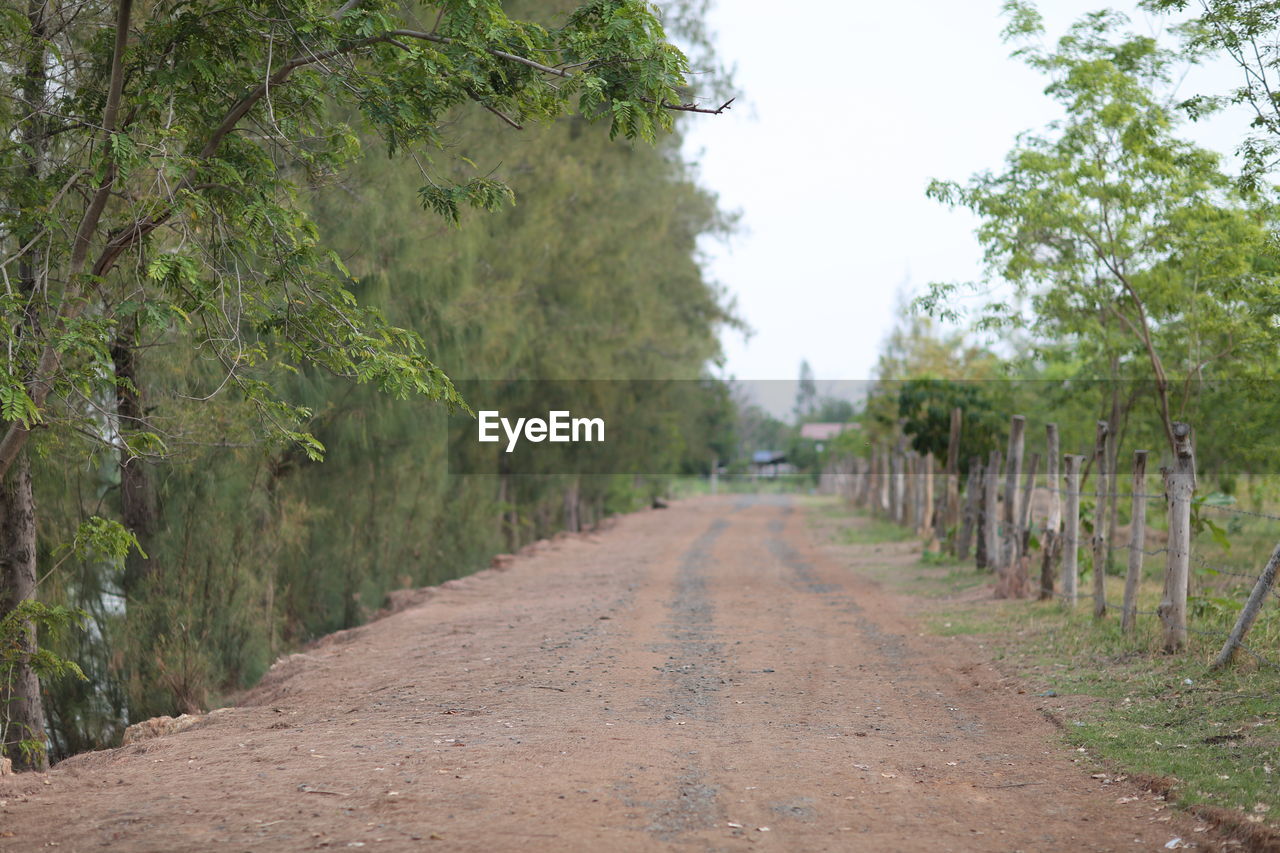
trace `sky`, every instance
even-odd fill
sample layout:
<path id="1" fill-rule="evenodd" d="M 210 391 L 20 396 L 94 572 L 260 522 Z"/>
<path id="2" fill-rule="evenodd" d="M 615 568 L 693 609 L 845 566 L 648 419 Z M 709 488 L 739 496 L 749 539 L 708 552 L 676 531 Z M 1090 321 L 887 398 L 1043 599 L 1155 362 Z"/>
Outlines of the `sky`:
<path id="1" fill-rule="evenodd" d="M 977 221 L 965 211 L 951 211 L 924 196 L 930 178 L 965 180 L 978 170 L 998 169 L 1019 132 L 1040 127 L 1059 116 L 1055 103 L 1042 93 L 1046 80 L 1009 55 L 1011 47 L 1001 41 L 1001 0 L 895 0 L 886 4 L 840 0 L 794 0 L 782 5 L 762 0 L 718 0 L 710 18 L 721 60 L 733 68 L 739 99 L 723 116 L 693 116 L 686 124 L 686 151 L 697 164 L 702 184 L 718 194 L 723 207 L 741 213 L 741 231 L 727 243 L 705 242 L 709 276 L 727 288 L 753 335 L 724 334 L 725 376 L 743 380 L 795 380 L 801 360 L 807 358 L 820 382 L 872 378 L 880 346 L 892 327 L 900 294 L 915 294 L 931 281 L 971 281 L 981 278 L 981 250 L 972 233 Z M 1230 153 L 1246 131 L 1244 117 L 1238 113 L 1186 128 L 1186 135 L 1206 146 Z M 1178 93 L 1223 92 L 1241 81 L 1235 68 L 1224 63 L 1193 71 L 1181 82 Z M 1082 0 L 1044 0 L 1040 5 L 1051 42 L 1082 14 L 1102 7 Z M 1140 12 L 1129 2 L 1112 4 L 1131 16 L 1134 31 L 1158 35 L 1169 22 Z"/>

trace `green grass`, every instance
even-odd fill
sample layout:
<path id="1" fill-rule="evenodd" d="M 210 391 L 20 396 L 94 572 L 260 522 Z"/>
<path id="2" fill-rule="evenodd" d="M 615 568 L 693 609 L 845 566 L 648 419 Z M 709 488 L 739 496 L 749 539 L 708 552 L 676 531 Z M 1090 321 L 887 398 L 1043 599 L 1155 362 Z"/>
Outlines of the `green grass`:
<path id="1" fill-rule="evenodd" d="M 913 567 L 856 567 L 897 591 L 921 597 L 927 629 L 940 636 L 974 636 L 992 651 L 1003 669 L 1021 677 L 1063 724 L 1065 740 L 1117 771 L 1175 780 L 1172 798 L 1183 806 L 1206 805 L 1241 810 L 1249 821 L 1280 826 L 1280 671 L 1259 666 L 1246 655 L 1229 672 L 1209 673 L 1207 665 L 1236 617 L 1238 606 L 1247 592 L 1248 580 L 1201 571 L 1192 583 L 1191 628 L 1214 635 L 1193 634 L 1186 654 L 1163 655 L 1158 619 L 1142 615 L 1132 636 L 1120 633 L 1118 612 L 1094 621 L 1089 603 L 1090 575 L 1080 579 L 1081 603 L 1071 611 L 1057 602 L 1001 601 L 973 595 L 973 587 L 991 582 L 991 575 L 927 552 Z M 1229 553 L 1198 540 L 1196 548 L 1209 564 L 1257 571 L 1274 543 L 1260 524 L 1237 525 Z M 905 541 L 904 531 L 887 522 L 853 517 L 838 504 L 827 525 L 837 544 L 879 544 Z M 1280 662 L 1280 601 L 1271 599 L 1246 644 Z M 1161 595 L 1162 558 L 1148 559 L 1138 609 L 1154 612 Z M 1108 598 L 1117 602 L 1122 597 L 1122 579 L 1108 577 Z"/>
<path id="2" fill-rule="evenodd" d="M 839 544 L 854 545 L 906 542 L 911 541 L 915 538 L 912 532 L 891 522 L 881 519 L 866 519 L 866 523 L 861 525 L 852 525 L 841 528 L 838 540 Z"/>

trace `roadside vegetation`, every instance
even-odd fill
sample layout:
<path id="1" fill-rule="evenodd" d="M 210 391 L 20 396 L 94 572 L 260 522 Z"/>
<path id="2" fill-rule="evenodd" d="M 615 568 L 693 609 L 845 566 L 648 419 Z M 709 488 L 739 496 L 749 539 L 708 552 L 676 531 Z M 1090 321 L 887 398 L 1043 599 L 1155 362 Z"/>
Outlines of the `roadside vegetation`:
<path id="1" fill-rule="evenodd" d="M 1003 672 L 1021 678 L 1043 712 L 1061 726 L 1064 740 L 1100 771 L 1128 776 L 1207 819 L 1280 830 L 1280 668 L 1246 658 L 1227 671 L 1209 672 L 1208 663 L 1221 647 L 1221 633 L 1229 629 L 1235 613 L 1212 605 L 1221 590 L 1217 577 L 1198 577 L 1192 626 L 1208 633 L 1193 633 L 1185 655 L 1163 654 L 1158 621 L 1152 616 L 1141 617 L 1133 634 L 1121 633 L 1118 619 L 1096 621 L 1085 607 L 1069 609 L 1056 602 L 1001 601 L 992 596 L 993 574 L 924 549 L 917 542 L 903 547 L 913 555 L 906 565 L 860 561 L 855 571 L 920 602 L 922 622 L 928 632 L 984 646 Z M 819 533 L 835 544 L 902 543 L 901 529 L 850 511 L 835 500 L 817 506 Z M 1254 645 L 1275 649 L 1280 641 L 1280 607 L 1271 607 L 1255 626 Z M 1143 610 L 1153 610 L 1161 594 L 1162 574 L 1158 566 L 1145 573 L 1139 598 Z"/>
<path id="2" fill-rule="evenodd" d="M 701 273 L 697 242 L 729 233 L 733 220 L 697 182 L 681 150 L 680 118 L 696 109 L 713 112 L 728 99 L 695 3 L 456 0 L 412 5 L 391 2 L 75 3 L 53 1 L 6 6 L 0 17 L 0 243 L 6 356 L 0 386 L 0 752 L 22 769 L 118 742 L 126 725 L 155 715 L 207 711 L 256 681 L 276 657 L 318 636 L 369 619 L 392 589 L 440 582 L 485 567 L 493 555 L 650 501 L 655 486 L 639 477 L 451 477 L 446 422 L 470 406 L 460 388 L 466 380 L 681 380 L 678 400 L 643 396 L 656 386 L 601 382 L 605 401 L 667 413 L 650 441 L 614 470 L 705 472 L 713 453 L 696 422 L 724 408 L 724 389 L 704 379 L 719 354 L 718 331 L 738 323 L 721 288 Z"/>

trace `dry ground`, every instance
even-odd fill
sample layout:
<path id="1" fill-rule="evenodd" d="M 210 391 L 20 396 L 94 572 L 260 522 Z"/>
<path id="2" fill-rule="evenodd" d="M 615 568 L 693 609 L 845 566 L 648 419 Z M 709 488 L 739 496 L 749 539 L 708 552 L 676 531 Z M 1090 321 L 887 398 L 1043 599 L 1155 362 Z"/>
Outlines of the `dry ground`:
<path id="1" fill-rule="evenodd" d="M 183 732 L 69 760 L 45 776 L 27 775 L 0 781 L 0 850 L 270 850 L 365 847 L 380 850 L 503 851 L 760 850 L 792 851 L 1159 850 L 1177 836 L 1211 850 L 1216 843 L 1149 793 L 1089 774 L 1016 681 L 1002 678 L 973 646 L 921 633 L 904 600 L 859 577 L 858 564 L 914 559 L 876 546 L 827 546 L 812 542 L 802 507 L 785 497 L 730 496 L 682 501 L 668 509 L 629 515 L 604 532 L 546 543 L 501 571 L 492 570 L 433 590 L 422 604 L 359 629 L 334 636 L 283 662 L 236 707 Z"/>

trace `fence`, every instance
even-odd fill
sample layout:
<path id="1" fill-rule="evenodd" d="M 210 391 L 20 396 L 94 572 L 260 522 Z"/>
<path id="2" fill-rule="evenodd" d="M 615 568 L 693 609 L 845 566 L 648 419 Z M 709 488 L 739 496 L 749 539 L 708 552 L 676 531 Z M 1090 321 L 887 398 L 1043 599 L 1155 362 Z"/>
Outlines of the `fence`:
<path id="1" fill-rule="evenodd" d="M 970 458 L 963 491 L 959 469 L 962 411 L 952 411 L 949 450 L 941 471 L 932 454 L 920 454 L 911 448 L 911 437 L 900 432 L 891 446 L 874 446 L 866 457 L 845 458 L 830 465 L 823 478 L 827 490 L 841 493 L 854 504 L 907 527 L 928 542 L 937 541 L 961 562 L 973 557 L 976 567 L 994 573 L 997 597 L 1055 599 L 1072 608 L 1080 602 L 1081 549 L 1090 553 L 1092 584 L 1088 595 L 1096 619 L 1118 611 L 1123 632 L 1133 632 L 1140 616 L 1160 619 L 1164 650 L 1174 653 L 1186 649 L 1189 633 L 1220 638 L 1224 642 L 1210 668 L 1227 667 L 1241 651 L 1265 667 L 1280 669 L 1272 659 L 1243 643 L 1267 601 L 1275 596 L 1280 544 L 1276 545 L 1258 575 L 1212 565 L 1192 552 L 1193 528 L 1207 515 L 1280 521 L 1280 516 L 1194 499 L 1197 488 L 1194 437 L 1189 424 L 1173 424 L 1171 462 L 1160 470 L 1163 489 L 1158 493 L 1148 492 L 1147 450 L 1134 450 L 1129 491 L 1120 490 L 1115 437 L 1106 421 L 1098 421 L 1091 455 L 1061 454 L 1057 424 L 1045 424 L 1044 456 L 1047 475 L 1039 486 L 1040 451 L 1027 453 L 1026 418 L 1015 414 L 1011 419 L 1006 450 Z M 1252 581 L 1252 589 L 1230 631 L 1207 631 L 1188 625 L 1188 594 L 1193 563 L 1208 574 Z M 1137 603 L 1144 562 L 1147 557 L 1164 559 L 1164 592 L 1155 611 L 1139 610 Z M 1118 604 L 1108 598 L 1106 571 L 1115 552 L 1126 553 L 1123 599 Z M 1161 547 L 1148 547 L 1149 522 L 1164 509 L 1168 540 Z M 1126 542 L 1116 542 L 1120 502 L 1128 502 L 1131 522 Z M 1081 469 L 1092 469 L 1092 490 L 1086 494 Z M 1082 516 L 1082 496 L 1095 500 L 1089 517 Z M 1033 516 L 1032 503 L 1039 496 L 1048 504 Z M 1039 578 L 1033 581 L 1033 557 L 1039 559 Z M 1084 524 L 1093 530 L 1087 542 L 1081 535 Z"/>

